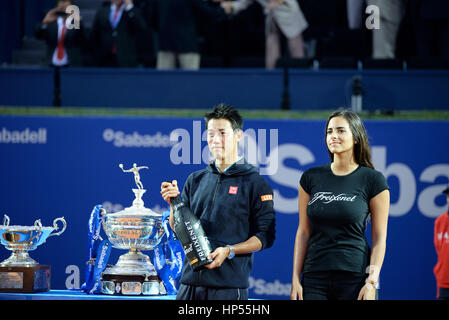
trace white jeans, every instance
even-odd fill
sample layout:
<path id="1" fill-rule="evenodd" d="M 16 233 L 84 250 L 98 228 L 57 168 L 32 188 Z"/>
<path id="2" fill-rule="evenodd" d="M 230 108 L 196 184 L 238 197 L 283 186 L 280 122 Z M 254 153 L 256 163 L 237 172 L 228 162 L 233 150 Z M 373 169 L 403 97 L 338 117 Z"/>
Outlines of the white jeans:
<path id="1" fill-rule="evenodd" d="M 156 68 L 160 70 L 175 69 L 177 60 L 181 69 L 194 70 L 198 70 L 200 66 L 200 54 L 192 52 L 190 53 L 178 53 L 166 51 L 159 51 L 157 55 L 157 63 Z"/>
<path id="2" fill-rule="evenodd" d="M 394 58 L 395 55 L 397 36 L 401 22 L 405 14 L 405 5 L 404 0 L 390 0 L 386 1 L 376 0 L 368 0 L 368 5 L 376 5 L 379 7 L 380 15 L 380 29 L 373 30 L 373 52 L 372 54 L 373 58 L 385 59 Z"/>

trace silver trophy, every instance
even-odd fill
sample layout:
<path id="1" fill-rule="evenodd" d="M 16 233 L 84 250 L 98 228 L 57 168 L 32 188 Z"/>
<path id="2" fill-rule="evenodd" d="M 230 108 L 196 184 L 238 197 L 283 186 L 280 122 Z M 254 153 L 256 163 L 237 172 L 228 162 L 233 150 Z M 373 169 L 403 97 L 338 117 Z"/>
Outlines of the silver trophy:
<path id="1" fill-rule="evenodd" d="M 28 252 L 34 250 L 40 245 L 46 242 L 49 237 L 62 235 L 66 228 L 66 222 L 64 217 L 56 218 L 53 222 L 53 227 L 43 227 L 40 219 L 36 220 L 33 226 L 10 225 L 10 218 L 6 215 L 4 215 L 3 225 L 0 225 L 0 241 L 7 249 L 12 251 L 10 257 L 0 263 L 0 290 L 8 292 L 29 292 L 48 291 L 50 284 L 50 266 L 46 265 L 41 265 L 29 256 Z M 62 228 L 59 232 L 58 222 L 62 223 Z"/>
<path id="2" fill-rule="evenodd" d="M 102 208 L 102 222 L 103 228 L 111 244 L 115 248 L 128 250 L 128 252 L 120 256 L 116 265 L 108 267 L 102 272 L 101 281 L 101 290 L 103 294 L 146 295 L 152 295 L 165 294 L 165 288 L 148 256 L 140 251 L 152 250 L 159 244 L 164 233 L 164 229 L 162 223 L 162 215 L 151 210 L 145 207 L 141 196 L 146 192 L 140 180 L 139 170 L 149 168 L 145 166 L 138 167 L 134 162 L 132 169 L 124 170 L 122 164 L 119 165 L 123 172 L 132 172 L 138 189 L 132 189 L 135 195 L 132 206 L 116 213 L 108 213 Z"/>

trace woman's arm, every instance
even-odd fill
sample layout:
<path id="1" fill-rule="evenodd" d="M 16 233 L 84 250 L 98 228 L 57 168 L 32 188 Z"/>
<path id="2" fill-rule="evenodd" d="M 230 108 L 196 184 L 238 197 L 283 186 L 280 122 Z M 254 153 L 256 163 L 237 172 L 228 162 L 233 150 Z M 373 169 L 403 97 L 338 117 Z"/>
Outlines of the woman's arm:
<path id="1" fill-rule="evenodd" d="M 385 190 L 380 193 L 370 200 L 369 205 L 371 214 L 372 234 L 372 248 L 370 260 L 370 265 L 367 271 L 369 275 L 366 280 L 366 284 L 362 289 L 359 296 L 359 299 L 374 299 L 375 293 L 374 286 L 377 282 L 379 277 L 385 254 L 386 248 L 387 226 L 390 201 L 390 195 L 389 190 Z"/>
<path id="2" fill-rule="evenodd" d="M 309 221 L 307 217 L 307 206 L 310 199 L 310 195 L 305 192 L 301 186 L 299 188 L 299 195 L 298 199 L 299 205 L 299 222 L 297 231 L 295 239 L 294 256 L 293 261 L 293 266 L 292 285 L 290 297 L 292 300 L 303 299 L 302 291 L 302 287 L 300 283 L 300 279 L 303 267 L 305 255 L 307 250 L 309 235 L 310 237 L 310 225 Z"/>

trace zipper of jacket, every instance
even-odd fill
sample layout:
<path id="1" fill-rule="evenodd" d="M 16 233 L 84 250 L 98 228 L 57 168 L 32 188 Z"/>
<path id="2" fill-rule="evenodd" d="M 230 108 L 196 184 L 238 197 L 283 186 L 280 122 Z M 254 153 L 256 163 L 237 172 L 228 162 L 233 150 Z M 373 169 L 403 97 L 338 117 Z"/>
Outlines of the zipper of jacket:
<path id="1" fill-rule="evenodd" d="M 223 174 L 219 173 L 218 178 L 216 183 L 214 192 L 212 202 L 211 210 L 213 209 L 215 201 L 216 195 L 217 190 L 219 185 L 221 181 L 222 175 Z"/>
<path id="2" fill-rule="evenodd" d="M 213 209 L 216 196 L 216 193 L 219 185 L 221 181 L 222 174 L 220 173 L 219 173 L 217 181 L 215 187 L 212 201 L 211 210 Z M 201 282 L 201 278 L 202 272 L 205 270 L 200 270 L 198 273 L 198 284 L 202 283 Z"/>

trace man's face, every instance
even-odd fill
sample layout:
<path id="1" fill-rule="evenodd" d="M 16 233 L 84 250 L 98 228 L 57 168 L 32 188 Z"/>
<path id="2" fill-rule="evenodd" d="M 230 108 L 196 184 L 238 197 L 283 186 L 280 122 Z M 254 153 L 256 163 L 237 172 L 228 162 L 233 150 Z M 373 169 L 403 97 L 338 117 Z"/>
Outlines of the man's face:
<path id="1" fill-rule="evenodd" d="M 223 119 L 211 119 L 208 123 L 207 136 L 207 140 L 210 152 L 211 152 L 215 159 L 219 160 L 222 163 L 229 163 L 230 164 L 236 160 L 235 158 L 237 154 L 238 147 L 238 143 L 243 135 L 241 130 L 234 131 L 231 124 L 229 120 Z"/>
<path id="2" fill-rule="evenodd" d="M 123 1 L 124 0 L 111 0 L 111 3 L 117 5 L 118 6 L 122 5 Z"/>

